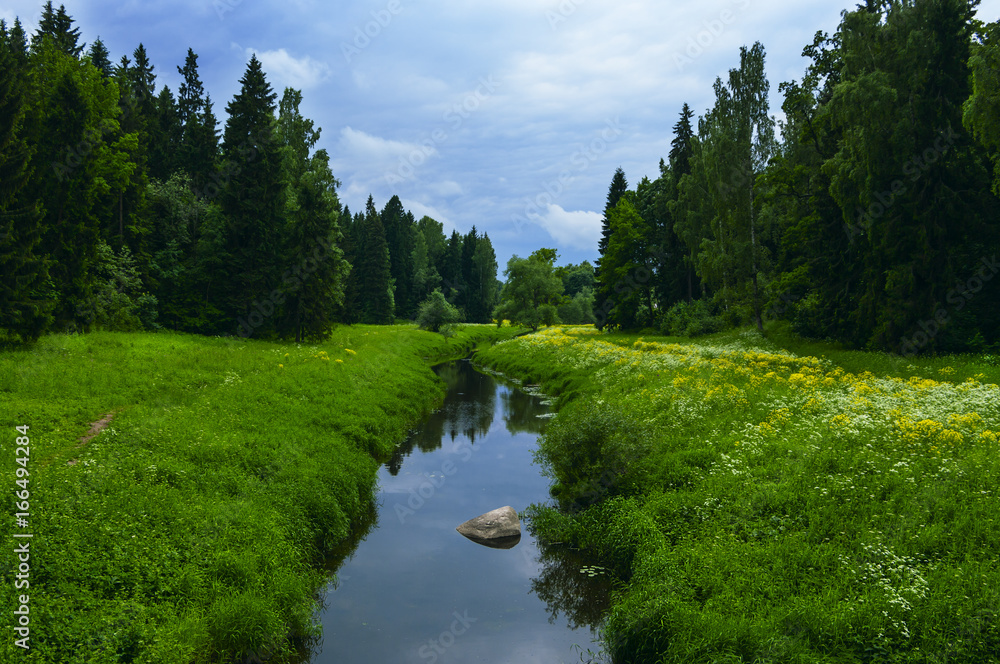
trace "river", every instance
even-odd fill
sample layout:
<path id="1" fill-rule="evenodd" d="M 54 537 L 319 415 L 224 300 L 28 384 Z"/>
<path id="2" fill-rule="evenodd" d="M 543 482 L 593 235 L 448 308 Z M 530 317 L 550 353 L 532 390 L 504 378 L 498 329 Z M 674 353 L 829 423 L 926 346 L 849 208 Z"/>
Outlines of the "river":
<path id="1" fill-rule="evenodd" d="M 531 456 L 550 410 L 541 398 L 476 371 L 468 360 L 441 365 L 435 369 L 449 387 L 445 400 L 379 470 L 380 491 L 377 505 L 353 542 L 333 558 L 338 579 L 326 591 L 320 616 L 324 637 L 314 647 L 308 664 L 413 664 L 484 663 L 553 664 L 589 661 L 587 651 L 599 651 L 597 628 L 606 605 L 609 582 L 569 552 L 540 548 L 522 523 L 522 540 L 511 549 L 493 549 L 470 541 L 454 530 L 461 522 L 507 504 L 519 512 L 530 504 L 548 500 L 548 482 Z"/>

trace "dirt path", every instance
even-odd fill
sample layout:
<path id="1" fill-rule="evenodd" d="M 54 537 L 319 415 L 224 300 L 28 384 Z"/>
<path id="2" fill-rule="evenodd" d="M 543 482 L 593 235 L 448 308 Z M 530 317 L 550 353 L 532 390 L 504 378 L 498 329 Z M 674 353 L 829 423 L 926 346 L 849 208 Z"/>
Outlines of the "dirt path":
<path id="1" fill-rule="evenodd" d="M 86 434 L 79 438 L 78 448 L 85 445 L 102 431 L 107 428 L 113 419 L 118 413 L 116 410 L 108 413 L 101 419 L 91 424 L 90 428 Z M 74 465 L 79 461 L 76 459 L 72 459 L 67 462 L 67 465 Z"/>

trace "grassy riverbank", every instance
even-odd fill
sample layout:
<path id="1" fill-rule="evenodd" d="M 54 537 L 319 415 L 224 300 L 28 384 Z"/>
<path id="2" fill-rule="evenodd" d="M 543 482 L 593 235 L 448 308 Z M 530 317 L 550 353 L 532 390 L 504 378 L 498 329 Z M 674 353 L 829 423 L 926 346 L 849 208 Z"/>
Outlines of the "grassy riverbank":
<path id="1" fill-rule="evenodd" d="M 29 426 L 29 527 L 4 530 L 34 534 L 30 540 L 6 539 L 0 559 L 4 569 L 16 569 L 15 545 L 30 541 L 30 589 L 14 590 L 12 577 L 0 598 L 3 633 L 0 660 L 8 663 L 127 662 L 171 663 L 257 661 L 258 657 L 287 654 L 294 643 L 314 635 L 315 592 L 325 579 L 315 564 L 344 537 L 372 500 L 377 464 L 441 398 L 444 390 L 429 368 L 431 362 L 464 355 L 472 347 L 513 336 L 517 329 L 465 325 L 450 339 L 411 327 L 341 326 L 325 344 L 299 345 L 165 333 L 55 335 L 41 339 L 34 348 L 0 353 L 0 379 L 5 519 L 12 524 L 16 507 L 15 425 Z M 30 651 L 14 646 L 14 615 L 21 594 L 29 595 Z M 110 414 L 114 417 L 93 439 L 81 442 L 92 426 Z"/>
<path id="2" fill-rule="evenodd" d="M 479 354 L 478 360 L 515 377 L 541 383 L 544 392 L 559 395 L 558 412 L 542 438 L 538 459 L 550 477 L 561 510 L 531 508 L 531 526 L 541 538 L 583 549 L 621 580 L 606 631 L 606 646 L 616 662 L 997 662 L 1000 645 L 1000 371 L 990 357 L 910 359 L 845 351 L 815 343 L 809 348 L 828 357 L 797 356 L 749 332 L 689 340 L 594 334 L 594 329 L 566 327 L 505 342 Z M 806 343 L 777 334 L 788 345 Z"/>

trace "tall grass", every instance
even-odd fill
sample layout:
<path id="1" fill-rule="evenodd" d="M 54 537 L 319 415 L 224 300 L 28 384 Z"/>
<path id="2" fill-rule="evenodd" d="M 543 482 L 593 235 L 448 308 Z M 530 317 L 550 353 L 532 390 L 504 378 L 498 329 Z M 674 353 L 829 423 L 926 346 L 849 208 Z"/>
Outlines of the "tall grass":
<path id="1" fill-rule="evenodd" d="M 554 506 L 533 506 L 529 525 L 541 538 L 579 548 L 616 574 L 621 586 L 608 619 L 606 649 L 620 662 L 1000 662 L 1000 390 L 1000 372 L 987 357 L 911 359 L 843 351 L 828 345 L 810 344 L 820 357 L 792 353 L 750 331 L 690 340 L 595 334 L 585 328 L 554 329 L 499 344 L 477 358 L 506 373 L 542 382 L 547 394 L 563 392 L 536 458 L 553 481 Z M 787 338 L 800 348 L 810 342 Z"/>
<path id="2" fill-rule="evenodd" d="M 40 663 L 87 662 L 133 662 L 166 663 L 280 661 L 318 633 L 313 619 L 317 590 L 326 579 L 317 564 L 371 508 L 378 460 L 386 458 L 412 425 L 439 403 L 444 390 L 428 365 L 518 331 L 468 325 L 449 339 L 410 327 L 341 327 L 324 344 L 298 345 L 164 333 L 59 335 L 42 338 L 33 348 L 0 353 L 3 433 L 0 439 L 6 489 L 14 489 L 15 425 L 30 426 L 31 554 L 30 590 L 0 592 L 0 613 L 10 618 L 22 591 L 30 595 L 31 650 L 16 649 L 9 628 L 0 645 L 0 661 Z M 111 424 L 88 443 L 80 443 L 90 424 L 113 412 Z M 14 568 L 13 546 L 3 546 L 3 568 Z M 7 519 L 15 512 L 13 491 L 4 490 Z"/>

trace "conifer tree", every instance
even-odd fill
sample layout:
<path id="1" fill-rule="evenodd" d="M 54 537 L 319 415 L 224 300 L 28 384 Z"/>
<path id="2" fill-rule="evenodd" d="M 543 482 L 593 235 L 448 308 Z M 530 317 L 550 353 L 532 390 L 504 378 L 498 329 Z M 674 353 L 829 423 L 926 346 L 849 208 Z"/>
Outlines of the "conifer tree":
<path id="1" fill-rule="evenodd" d="M 389 252 L 380 216 L 374 205 L 373 197 L 369 196 L 362 224 L 360 245 L 358 249 L 358 293 L 363 322 L 371 324 L 390 324 L 393 320 L 392 289 Z"/>
<path id="2" fill-rule="evenodd" d="M 178 167 L 188 173 L 196 190 L 206 196 L 215 189 L 208 186 L 214 181 L 217 169 L 218 149 L 217 121 L 213 112 L 211 98 L 206 94 L 198 72 L 197 55 L 189 47 L 183 68 L 176 68 L 184 79 L 178 90 L 177 109 L 177 119 L 180 127 L 181 135 L 177 160 Z"/>
<path id="3" fill-rule="evenodd" d="M 241 80 L 241 89 L 227 106 L 228 115 L 222 147 L 227 178 L 219 196 L 219 203 L 226 220 L 224 235 L 224 252 L 229 265 L 227 273 L 219 276 L 218 283 L 222 287 L 215 292 L 221 309 L 231 317 L 232 332 L 251 330 L 265 333 L 273 331 L 275 304 L 269 296 L 279 284 L 279 254 L 284 186 L 282 179 L 282 156 L 274 136 L 276 95 L 267 81 L 258 59 L 253 55 Z"/>
<path id="4" fill-rule="evenodd" d="M 691 140 L 694 134 L 691 122 L 693 114 L 688 104 L 684 102 L 679 120 L 673 127 L 674 134 L 668 159 L 671 171 L 676 179 L 690 172 Z"/>
<path id="5" fill-rule="evenodd" d="M 415 225 L 412 214 L 405 211 L 398 196 L 393 195 L 381 212 L 381 221 L 384 229 L 390 256 L 390 270 L 394 285 L 395 314 L 399 317 L 410 318 L 416 305 L 412 300 L 413 254 Z"/>
<path id="6" fill-rule="evenodd" d="M 597 281 L 607 287 L 598 289 L 595 299 L 595 311 L 606 313 L 615 305 L 607 299 L 614 288 L 614 283 L 605 283 L 611 281 L 611 274 L 602 274 L 601 264 L 608 245 L 612 230 L 609 219 L 610 212 L 616 207 L 620 199 L 628 189 L 628 185 L 623 169 L 619 167 L 615 171 L 608 192 L 602 223 L 602 235 L 598 247 L 600 256 L 596 262 Z M 605 319 L 599 314 L 597 325 L 599 329 L 603 327 Z"/>
<path id="7" fill-rule="evenodd" d="M 0 283 L 0 327 L 24 341 L 32 341 L 42 334 L 51 320 L 50 312 L 54 302 L 44 285 L 48 277 L 48 262 L 39 253 L 42 213 L 39 201 L 23 194 L 31 175 L 30 164 L 31 148 L 18 130 L 24 113 L 25 73 L 18 65 L 12 49 L 6 26 L 0 21 L 0 272 L 5 276 Z"/>
<path id="8" fill-rule="evenodd" d="M 91 47 L 88 51 L 88 56 L 91 62 L 101 73 L 104 78 L 108 79 L 113 75 L 114 69 L 109 57 L 109 53 L 102 40 L 98 37 L 91 45 Z"/>
<path id="9" fill-rule="evenodd" d="M 179 166 L 178 154 L 181 138 L 181 128 L 176 103 L 171 90 L 168 86 L 162 86 L 156 100 L 156 127 L 152 134 L 152 144 L 150 149 L 149 170 L 149 178 L 166 182 Z"/>
<path id="10" fill-rule="evenodd" d="M 51 39 L 55 47 L 61 52 L 74 58 L 79 58 L 84 46 L 78 44 L 80 35 L 80 29 L 73 27 L 73 20 L 66 11 L 64 5 L 60 5 L 58 10 L 53 9 L 52 1 L 48 0 L 44 6 L 38 29 L 32 40 L 32 51 L 37 50 L 45 38 Z"/>
<path id="11" fill-rule="evenodd" d="M 287 223 L 283 238 L 283 253 L 286 266 L 282 275 L 282 288 L 285 294 L 279 331 L 282 335 L 294 337 L 296 341 L 325 336 L 333 326 L 335 313 L 343 305 L 346 276 L 349 266 L 343 258 L 341 232 L 338 221 L 339 205 L 336 194 L 337 181 L 330 170 L 328 154 L 323 149 L 310 154 L 319 138 L 320 130 L 314 129 L 312 121 L 303 117 L 299 110 L 302 96 L 300 91 L 287 87 L 280 102 L 276 138 L 281 146 L 287 187 L 286 208 Z"/>

